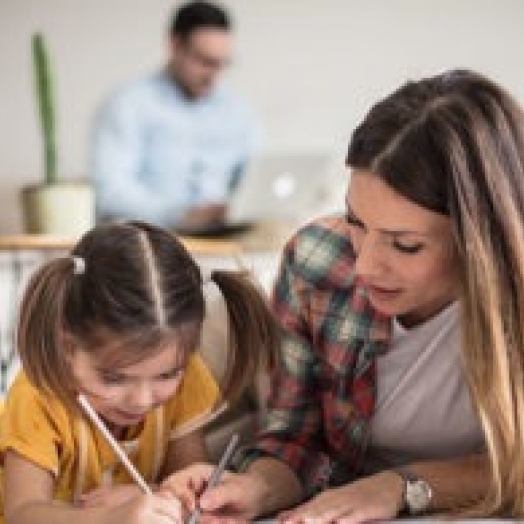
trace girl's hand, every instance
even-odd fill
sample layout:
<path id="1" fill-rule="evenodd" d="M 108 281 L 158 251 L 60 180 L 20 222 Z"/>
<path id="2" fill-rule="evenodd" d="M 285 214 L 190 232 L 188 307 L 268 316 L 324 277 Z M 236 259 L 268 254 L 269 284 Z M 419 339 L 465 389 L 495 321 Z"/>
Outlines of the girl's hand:
<path id="1" fill-rule="evenodd" d="M 161 483 L 160 488 L 168 491 L 180 499 L 189 513 L 196 508 L 198 499 L 207 485 L 207 481 L 214 470 L 215 466 L 210 464 L 195 464 L 174 473 L 169 476 Z M 225 472 L 223 478 L 228 474 Z"/>
<path id="2" fill-rule="evenodd" d="M 126 502 L 142 493 L 141 489 L 137 486 L 133 484 L 125 484 L 127 485 L 107 486 L 97 488 L 87 493 L 81 494 L 75 504 L 76 505 L 83 508 L 100 506 L 116 506 Z"/>
<path id="3" fill-rule="evenodd" d="M 203 512 L 200 520 L 204 523 L 244 521 L 250 520 L 257 515 L 269 488 L 261 477 L 254 474 L 238 474 L 225 471 L 220 482 L 216 487 L 210 489 L 203 494 L 208 480 L 216 466 L 205 464 L 198 464 L 177 472 L 166 479 L 161 486 L 168 489 L 183 501 L 184 505 L 191 511 L 198 505 Z"/>
<path id="4" fill-rule="evenodd" d="M 403 482 L 399 475 L 393 472 L 385 471 L 338 488 L 328 489 L 307 502 L 294 509 L 279 514 L 278 519 L 285 524 L 320 524 L 336 522 L 338 524 L 357 524 L 375 520 L 391 519 L 396 517 L 402 506 Z"/>
<path id="5" fill-rule="evenodd" d="M 270 493 L 271 488 L 261 476 L 254 473 L 226 473 L 223 477 L 221 482 L 215 487 L 205 492 L 199 500 L 199 504 L 203 512 L 201 521 L 207 524 L 218 523 L 249 522 L 260 514 L 266 500 Z"/>
<path id="6" fill-rule="evenodd" d="M 179 500 L 164 493 L 160 494 L 145 495 L 141 493 L 119 505 L 113 506 L 108 506 L 109 510 L 107 516 L 104 522 L 112 523 L 133 524 L 183 524 L 184 520 L 181 505 Z"/>

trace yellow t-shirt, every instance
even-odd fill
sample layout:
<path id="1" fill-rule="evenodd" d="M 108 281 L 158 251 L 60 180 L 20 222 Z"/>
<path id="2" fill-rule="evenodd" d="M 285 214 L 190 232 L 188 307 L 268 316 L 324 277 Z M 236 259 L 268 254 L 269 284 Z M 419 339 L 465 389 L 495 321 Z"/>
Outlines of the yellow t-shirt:
<path id="1" fill-rule="evenodd" d="M 43 395 L 30 384 L 25 374 L 20 372 L 8 394 L 0 421 L 0 465 L 6 450 L 12 450 L 55 475 L 54 499 L 71 503 L 82 493 L 103 485 L 129 483 L 133 481 L 97 428 L 85 419 L 71 415 L 57 399 L 51 399 Z M 218 386 L 199 355 L 194 354 L 190 358 L 179 389 L 167 403 L 149 413 L 143 423 L 136 427 L 129 428 L 125 438 L 120 443 L 137 469 L 148 483 L 160 481 L 158 477 L 164 461 L 169 441 L 184 435 L 204 425 L 217 413 L 216 407 L 220 397 Z M 0 514 L 3 514 L 3 500 L 0 496 Z M 0 466 L 0 475 L 4 475 Z M 4 520 L 0 515 L 0 524 Z"/>

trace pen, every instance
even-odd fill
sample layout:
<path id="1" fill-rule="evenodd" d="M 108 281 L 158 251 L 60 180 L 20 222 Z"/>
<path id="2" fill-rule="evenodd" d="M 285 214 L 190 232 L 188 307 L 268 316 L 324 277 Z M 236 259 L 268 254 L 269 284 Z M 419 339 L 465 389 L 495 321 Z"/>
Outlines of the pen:
<path id="1" fill-rule="evenodd" d="M 105 438 L 130 475 L 146 494 L 153 494 L 150 488 L 143 478 L 130 461 L 126 454 L 106 427 L 104 423 L 90 404 L 87 398 L 81 393 L 78 397 L 78 402 L 84 410 L 87 415 Z"/>
<path id="2" fill-rule="evenodd" d="M 215 487 L 218 483 L 223 473 L 227 467 L 232 456 L 239 439 L 239 434 L 233 434 L 218 464 L 211 475 L 204 490 L 203 494 L 209 489 Z M 196 524 L 201 514 L 201 510 L 199 506 L 197 506 L 188 519 L 187 524 Z"/>

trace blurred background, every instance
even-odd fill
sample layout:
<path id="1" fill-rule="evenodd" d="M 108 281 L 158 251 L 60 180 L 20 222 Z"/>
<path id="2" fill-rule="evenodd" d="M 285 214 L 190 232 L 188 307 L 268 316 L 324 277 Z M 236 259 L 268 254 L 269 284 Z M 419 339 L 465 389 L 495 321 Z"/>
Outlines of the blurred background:
<path id="1" fill-rule="evenodd" d="M 520 0 L 226 0 L 221 3 L 231 11 L 235 24 L 235 59 L 226 79 L 253 107 L 264 133 L 264 148 L 270 150 L 323 150 L 333 154 L 335 175 L 340 182 L 340 191 L 335 191 L 334 205 L 342 208 L 344 188 L 344 154 L 350 132 L 372 103 L 406 80 L 453 67 L 473 68 L 489 75 L 506 86 L 520 101 L 524 103 L 524 2 Z M 31 63 L 31 33 L 42 30 L 48 43 L 55 80 L 61 174 L 70 179 L 87 177 L 87 151 L 92 118 L 102 99 L 122 83 L 157 69 L 165 63 L 166 23 L 176 2 L 162 0 L 0 0 L 0 234 L 22 230 L 18 192 L 23 185 L 41 180 L 43 167 L 40 137 L 36 112 Z"/>

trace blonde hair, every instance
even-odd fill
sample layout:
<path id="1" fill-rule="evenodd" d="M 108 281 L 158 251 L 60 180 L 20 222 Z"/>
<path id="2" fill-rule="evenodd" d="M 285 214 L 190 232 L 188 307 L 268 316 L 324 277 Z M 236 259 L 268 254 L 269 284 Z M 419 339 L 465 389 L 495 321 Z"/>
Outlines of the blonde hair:
<path id="1" fill-rule="evenodd" d="M 463 360 L 470 391 L 484 432 L 491 470 L 491 487 L 482 499 L 461 510 L 463 514 L 476 515 L 504 514 L 514 517 L 524 516 L 524 113 L 510 95 L 498 85 L 476 72 L 457 70 L 416 82 L 410 82 L 373 107 L 352 137 L 347 158 L 348 166 L 371 172 L 408 199 L 430 210 L 450 216 L 460 265 L 462 287 Z"/>

